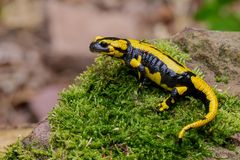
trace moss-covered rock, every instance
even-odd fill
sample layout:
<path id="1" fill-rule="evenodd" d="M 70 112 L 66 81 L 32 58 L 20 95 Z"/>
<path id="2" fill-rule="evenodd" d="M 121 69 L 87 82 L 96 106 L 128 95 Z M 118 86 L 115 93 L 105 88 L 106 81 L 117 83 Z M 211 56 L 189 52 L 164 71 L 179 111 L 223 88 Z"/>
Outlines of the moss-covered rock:
<path id="1" fill-rule="evenodd" d="M 192 98 L 188 97 L 179 101 L 171 110 L 157 114 L 153 110 L 167 95 L 161 88 L 150 82 L 147 83 L 140 95 L 137 95 L 138 83 L 135 77 L 136 73 L 120 63 L 118 60 L 109 57 L 99 56 L 95 64 L 77 78 L 75 83 L 71 85 L 60 94 L 59 101 L 55 108 L 49 115 L 49 121 L 51 128 L 51 134 L 49 146 L 40 146 L 38 142 L 23 144 L 19 142 L 10 147 L 3 158 L 6 159 L 68 159 L 187 159 L 200 159 L 211 156 L 210 148 L 214 146 L 232 146 L 228 138 L 235 133 L 240 132 L 240 100 L 222 93 L 216 93 L 219 100 L 219 108 L 218 115 L 215 120 L 208 125 L 201 128 L 188 131 L 181 146 L 177 144 L 177 135 L 183 126 L 201 118 L 205 116 L 205 107 L 201 102 Z M 181 56 L 182 53 L 175 48 L 173 44 L 166 43 L 162 41 L 156 41 L 156 45 L 176 58 L 183 62 L 189 56 Z"/>

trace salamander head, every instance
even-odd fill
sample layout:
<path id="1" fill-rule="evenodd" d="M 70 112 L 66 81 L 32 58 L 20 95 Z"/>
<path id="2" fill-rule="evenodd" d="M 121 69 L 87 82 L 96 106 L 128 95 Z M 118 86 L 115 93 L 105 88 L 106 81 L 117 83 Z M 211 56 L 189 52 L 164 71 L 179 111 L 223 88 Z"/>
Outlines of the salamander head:
<path id="1" fill-rule="evenodd" d="M 119 58 L 123 57 L 127 52 L 129 45 L 129 41 L 125 39 L 122 39 L 114 37 L 103 37 L 97 36 L 95 40 L 95 41 L 92 42 L 89 47 L 91 52 L 95 52 L 111 56 Z"/>

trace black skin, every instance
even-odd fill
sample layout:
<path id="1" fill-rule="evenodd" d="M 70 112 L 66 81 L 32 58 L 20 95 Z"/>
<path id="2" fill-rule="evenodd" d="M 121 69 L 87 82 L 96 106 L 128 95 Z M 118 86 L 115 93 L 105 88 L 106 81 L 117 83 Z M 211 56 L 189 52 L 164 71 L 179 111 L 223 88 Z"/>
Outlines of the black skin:
<path id="1" fill-rule="evenodd" d="M 173 88 L 178 84 L 183 86 L 187 86 L 188 88 L 187 92 L 183 95 L 179 95 L 176 89 L 173 89 L 171 93 L 171 97 L 165 102 L 170 106 L 172 104 L 171 101 L 173 98 L 175 102 L 179 97 L 190 95 L 194 97 L 202 100 L 205 104 L 209 103 L 207 99 L 205 94 L 195 88 L 191 81 L 191 76 L 196 76 L 194 73 L 190 72 L 185 72 L 181 74 L 178 74 L 173 71 L 166 66 L 163 62 L 153 55 L 144 51 L 130 47 L 132 48 L 127 50 L 132 52 L 129 52 L 123 58 L 126 64 L 130 66 L 130 61 L 134 58 L 138 59 L 136 58 L 140 55 L 142 57 L 141 64 L 137 69 L 140 73 L 141 76 L 139 78 L 140 83 L 141 83 L 137 93 L 141 93 L 141 91 L 147 79 L 145 75 L 145 66 L 146 68 L 147 66 L 151 73 L 160 72 L 162 78 L 161 83 L 165 84 L 169 87 Z"/>
<path id="2" fill-rule="evenodd" d="M 167 67 L 166 64 L 152 54 L 136 48 L 132 47 L 130 42 L 126 39 L 123 39 L 127 41 L 127 50 L 123 50 L 119 48 L 114 48 L 117 50 L 123 53 L 123 57 L 120 58 L 123 59 L 127 65 L 131 67 L 130 62 L 131 60 L 135 58 L 136 60 L 139 55 L 142 57 L 141 64 L 137 69 L 140 73 L 140 77 L 138 77 L 138 78 L 140 82 L 140 86 L 137 93 L 141 93 L 142 89 L 146 82 L 147 78 L 145 74 L 145 67 L 147 67 L 151 73 L 153 73 L 160 72 L 161 78 L 162 76 L 161 83 L 165 84 L 169 87 L 172 88 L 176 87 L 176 84 L 183 86 L 188 86 L 188 90 L 184 93 L 185 94 L 180 96 L 176 90 L 177 89 L 173 89 L 171 92 L 171 96 L 166 102 L 169 107 L 172 103 L 171 100 L 173 99 L 175 101 L 180 97 L 188 95 L 190 95 L 201 100 L 206 104 L 210 102 L 206 99 L 206 95 L 200 91 L 196 89 L 195 88 L 191 81 L 191 76 L 196 76 L 194 73 L 190 72 L 185 72 L 181 74 L 177 74 L 172 70 Z M 103 43 L 97 43 L 102 40 L 100 39 L 95 42 L 92 42 L 89 47 L 92 52 L 100 52 L 98 51 L 105 52 L 103 51 L 108 52 L 108 49 L 107 44 Z M 181 64 L 172 58 L 173 57 L 168 56 L 168 59 L 169 58 L 179 65 L 182 66 L 182 64 Z M 112 37 L 108 37 L 107 39 L 114 40 L 119 40 L 119 38 Z"/>

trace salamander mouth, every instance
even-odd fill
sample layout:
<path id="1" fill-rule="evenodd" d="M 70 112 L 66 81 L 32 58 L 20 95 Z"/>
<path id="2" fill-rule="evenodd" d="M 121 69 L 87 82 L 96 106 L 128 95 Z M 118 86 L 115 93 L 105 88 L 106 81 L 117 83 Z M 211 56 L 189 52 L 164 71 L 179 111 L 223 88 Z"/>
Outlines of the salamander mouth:
<path id="1" fill-rule="evenodd" d="M 106 43 L 92 42 L 89 47 L 90 51 L 93 52 L 109 52 L 108 44 Z"/>

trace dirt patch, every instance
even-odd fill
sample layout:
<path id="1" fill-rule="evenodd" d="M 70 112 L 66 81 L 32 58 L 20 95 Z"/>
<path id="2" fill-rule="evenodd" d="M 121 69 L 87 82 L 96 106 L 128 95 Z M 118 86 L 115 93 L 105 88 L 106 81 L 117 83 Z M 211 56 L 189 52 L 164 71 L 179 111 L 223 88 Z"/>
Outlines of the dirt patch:
<path id="1" fill-rule="evenodd" d="M 7 146 L 17 141 L 15 140 L 21 138 L 22 138 L 30 134 L 33 128 L 33 126 L 25 126 L 27 127 L 15 128 L 3 128 L 5 129 L 1 128 L 0 131 L 0 152 L 4 152 L 5 151 Z"/>

